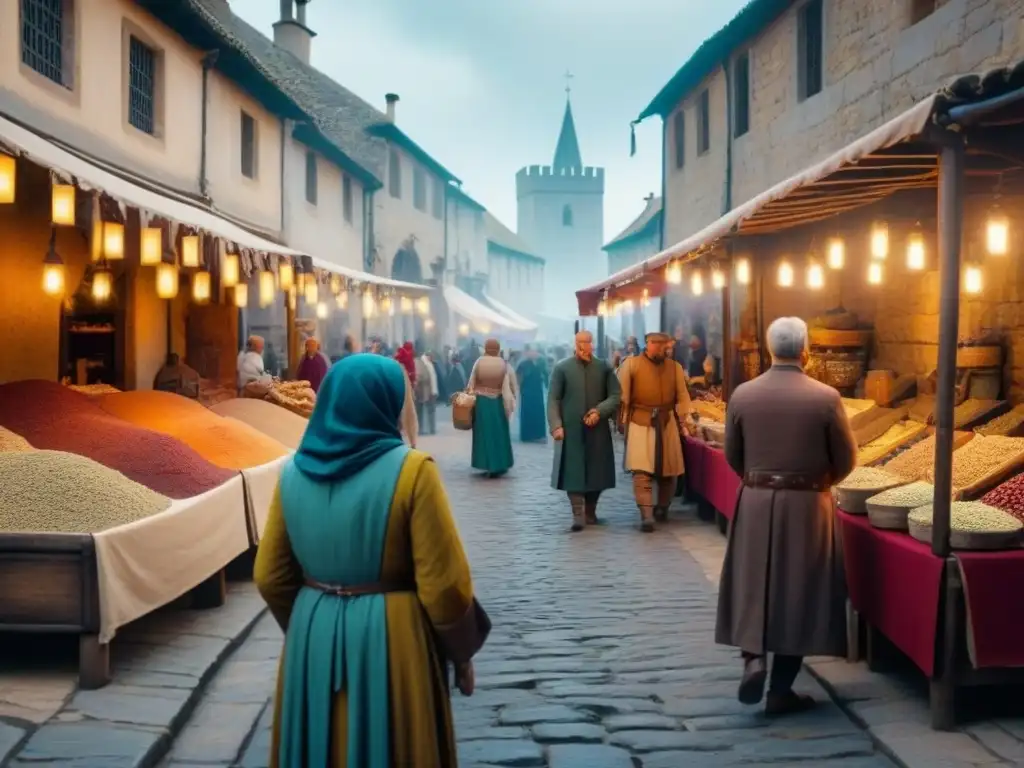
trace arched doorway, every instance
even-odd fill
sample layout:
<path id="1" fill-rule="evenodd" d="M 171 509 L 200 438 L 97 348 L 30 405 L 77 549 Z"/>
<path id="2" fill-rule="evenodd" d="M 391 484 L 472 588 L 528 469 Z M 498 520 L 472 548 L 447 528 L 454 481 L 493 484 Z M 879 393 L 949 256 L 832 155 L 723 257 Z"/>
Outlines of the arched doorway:
<path id="1" fill-rule="evenodd" d="M 392 279 L 412 283 L 423 284 L 423 279 L 421 261 L 414 247 L 410 244 L 406 244 L 397 251 L 392 262 L 391 275 Z M 393 333 L 398 337 L 394 340 L 400 343 L 407 340 L 416 342 L 422 334 L 421 321 L 415 316 L 395 316 L 392 326 Z"/>

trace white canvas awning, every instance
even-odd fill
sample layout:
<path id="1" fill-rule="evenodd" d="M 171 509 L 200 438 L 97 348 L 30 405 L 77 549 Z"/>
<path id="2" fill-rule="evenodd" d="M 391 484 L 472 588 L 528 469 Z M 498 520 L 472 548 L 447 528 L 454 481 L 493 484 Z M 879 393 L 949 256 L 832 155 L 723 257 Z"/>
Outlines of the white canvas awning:
<path id="1" fill-rule="evenodd" d="M 415 293 L 424 294 L 435 290 L 432 286 L 396 280 L 364 272 L 339 265 L 318 258 L 313 256 L 312 261 L 314 267 L 332 272 L 355 282 L 372 284 L 406 293 Z"/>
<path id="2" fill-rule="evenodd" d="M 489 332 L 485 329 L 490 327 L 516 332 L 530 332 L 536 329 L 507 317 L 495 310 L 487 306 L 455 286 L 451 285 L 445 285 L 443 291 L 444 297 L 452 311 L 473 323 L 483 332 Z"/>
<path id="3" fill-rule="evenodd" d="M 493 298 L 485 291 L 483 294 L 485 301 L 491 305 L 496 311 L 515 322 L 521 324 L 525 329 L 536 330 L 539 326 L 527 318 L 519 314 L 504 304 Z"/>

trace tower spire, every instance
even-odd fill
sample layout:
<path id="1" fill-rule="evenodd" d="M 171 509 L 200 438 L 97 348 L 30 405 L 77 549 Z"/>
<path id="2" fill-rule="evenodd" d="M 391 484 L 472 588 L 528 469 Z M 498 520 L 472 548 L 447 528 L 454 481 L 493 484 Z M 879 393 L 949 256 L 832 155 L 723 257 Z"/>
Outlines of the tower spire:
<path id="1" fill-rule="evenodd" d="M 563 170 L 571 170 L 582 171 L 583 165 L 580 150 L 575 128 L 574 119 L 571 107 L 571 81 L 573 76 L 568 70 L 564 76 L 566 83 L 566 105 L 561 128 L 554 156 L 553 167 L 556 172 Z"/>

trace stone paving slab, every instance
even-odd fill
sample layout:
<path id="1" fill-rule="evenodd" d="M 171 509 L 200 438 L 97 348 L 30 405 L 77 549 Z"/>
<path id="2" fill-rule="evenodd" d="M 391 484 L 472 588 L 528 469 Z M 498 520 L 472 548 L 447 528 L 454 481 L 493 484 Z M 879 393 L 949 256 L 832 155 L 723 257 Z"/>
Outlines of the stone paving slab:
<path id="1" fill-rule="evenodd" d="M 112 683 L 99 690 L 77 690 L 73 660 L 62 674 L 41 675 L 34 685 L 28 680 L 21 685 L 32 691 L 65 691 L 65 698 L 51 711 L 39 709 L 48 716 L 32 720 L 0 714 L 0 764 L 21 768 L 42 765 L 64 768 L 128 768 L 151 766 L 160 760 L 202 696 L 204 688 L 233 649 L 242 641 L 266 609 L 251 583 L 231 583 L 225 606 L 205 611 L 165 609 L 122 630 L 112 644 Z M 261 711 L 267 698 L 263 690 L 256 705 Z M 237 679 L 231 683 L 237 691 Z"/>

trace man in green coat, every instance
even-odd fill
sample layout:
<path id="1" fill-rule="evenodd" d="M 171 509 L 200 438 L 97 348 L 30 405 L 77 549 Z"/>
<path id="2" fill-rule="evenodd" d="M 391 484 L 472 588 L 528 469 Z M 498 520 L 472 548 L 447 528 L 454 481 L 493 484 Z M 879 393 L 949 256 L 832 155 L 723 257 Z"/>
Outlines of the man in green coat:
<path id="1" fill-rule="evenodd" d="M 596 508 L 600 492 L 615 486 L 615 458 L 609 420 L 617 414 L 620 400 L 620 386 L 613 369 L 602 360 L 593 357 L 593 336 L 585 330 L 575 336 L 575 354 L 555 365 L 552 371 L 548 397 L 548 422 L 555 444 L 552 486 L 568 493 L 573 515 L 572 532 L 582 531 L 586 524 L 597 524 Z"/>

